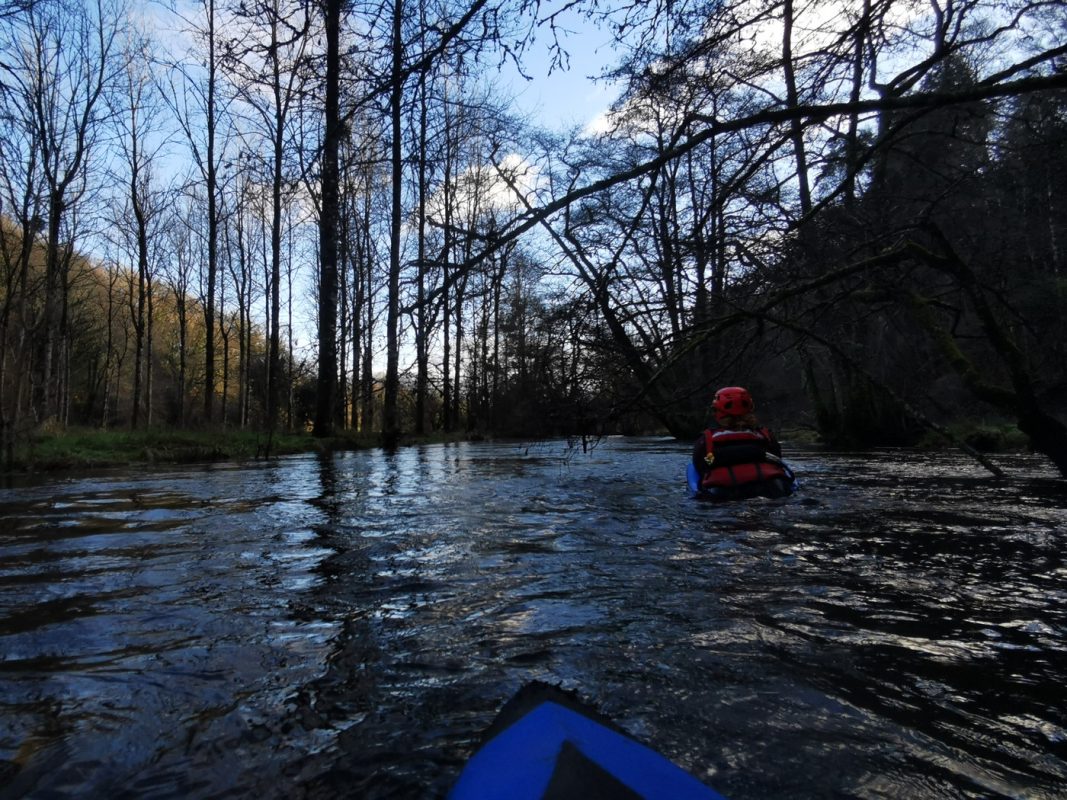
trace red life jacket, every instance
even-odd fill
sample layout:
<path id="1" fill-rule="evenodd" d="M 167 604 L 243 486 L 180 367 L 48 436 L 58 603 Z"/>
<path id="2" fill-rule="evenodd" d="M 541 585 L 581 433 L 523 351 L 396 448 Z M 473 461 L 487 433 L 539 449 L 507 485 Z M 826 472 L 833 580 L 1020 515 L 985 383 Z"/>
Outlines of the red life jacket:
<path id="1" fill-rule="evenodd" d="M 713 456 L 710 470 L 703 475 L 701 487 L 733 487 L 786 476 L 783 467 L 768 458 L 770 435 L 766 429 L 756 430 L 737 430 L 720 429 L 704 431 L 706 453 Z"/>

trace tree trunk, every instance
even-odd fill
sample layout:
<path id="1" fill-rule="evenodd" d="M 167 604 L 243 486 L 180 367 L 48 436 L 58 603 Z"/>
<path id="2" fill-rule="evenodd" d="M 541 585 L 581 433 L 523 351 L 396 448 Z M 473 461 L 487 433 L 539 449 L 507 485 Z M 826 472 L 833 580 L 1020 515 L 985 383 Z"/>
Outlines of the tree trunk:
<path id="1" fill-rule="evenodd" d="M 205 370 L 204 415 L 206 424 L 212 423 L 215 388 L 215 294 L 218 266 L 218 255 L 217 170 L 215 151 L 216 147 L 216 101 L 215 97 L 217 69 L 215 46 L 215 0 L 206 0 L 208 31 L 208 75 L 206 119 L 207 153 L 206 176 L 206 186 L 208 209 L 208 233 L 207 242 L 208 256 L 207 295 L 204 307 L 205 321 Z"/>
<path id="2" fill-rule="evenodd" d="M 271 54 L 273 62 L 274 124 L 271 201 L 270 261 L 270 275 L 269 372 L 267 384 L 267 425 L 269 436 L 273 437 L 278 425 L 281 381 L 280 368 L 280 288 L 282 208 L 282 191 L 285 115 L 283 110 L 280 68 L 278 57 L 277 24 L 272 26 L 272 43 Z"/>
<path id="3" fill-rule="evenodd" d="M 794 7 L 793 0 L 784 0 L 783 21 L 783 65 L 785 77 L 787 98 L 787 108 L 794 109 L 799 106 L 799 99 L 795 73 L 792 46 L 792 38 L 794 23 Z M 811 193 L 808 175 L 807 157 L 802 124 L 799 119 L 793 119 L 790 123 L 790 128 L 796 166 L 801 215 L 806 217 L 812 209 Z"/>
<path id="4" fill-rule="evenodd" d="M 427 118 L 426 75 L 424 70 L 420 75 L 419 89 L 420 111 L 418 160 L 418 249 L 416 313 L 415 333 L 416 353 L 415 428 L 416 434 L 423 434 L 425 430 L 426 398 L 428 387 L 428 316 L 426 304 L 426 205 L 428 189 L 426 176 L 427 168 Z"/>
<path id="5" fill-rule="evenodd" d="M 387 364 L 384 393 L 382 442 L 387 447 L 395 446 L 399 438 L 398 398 L 399 388 L 399 345 L 398 338 L 401 229 L 402 217 L 402 94 L 404 85 L 402 27 L 403 0 L 393 0 L 392 79 L 390 109 L 392 138 L 391 145 L 391 212 L 390 255 L 387 294 Z"/>
<path id="6" fill-rule="evenodd" d="M 337 379 L 337 325 L 339 193 L 339 171 L 338 167 L 341 123 L 339 113 L 339 93 L 340 71 L 339 34 L 342 0 L 324 0 L 326 43 L 324 136 L 322 145 L 321 206 L 319 231 L 320 259 L 320 289 L 318 315 L 319 362 L 314 435 L 321 437 L 333 435 Z"/>
<path id="7" fill-rule="evenodd" d="M 145 389 L 146 423 L 150 427 L 153 423 L 153 413 L 154 409 L 153 398 L 153 382 L 154 372 L 153 357 L 154 321 L 153 285 L 150 273 L 146 273 L 146 376 Z"/>

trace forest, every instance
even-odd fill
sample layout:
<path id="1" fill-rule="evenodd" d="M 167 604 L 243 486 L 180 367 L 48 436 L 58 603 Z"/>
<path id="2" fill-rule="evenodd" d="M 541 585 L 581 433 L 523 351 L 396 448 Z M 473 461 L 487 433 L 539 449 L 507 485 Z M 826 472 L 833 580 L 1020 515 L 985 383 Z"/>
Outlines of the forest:
<path id="1" fill-rule="evenodd" d="M 535 435 L 657 431 L 688 438 L 701 430 L 715 388 L 739 383 L 752 389 L 764 418 L 844 447 L 913 445 L 932 435 L 981 454 L 952 430 L 962 419 L 1008 423 L 1067 477 L 1067 4 L 1059 0 L 653 0 L 647 3 L 500 0 L 0 0 L 0 445 L 4 459 L 42 428 L 90 427 L 358 431 L 390 445 L 406 434 Z M 566 71 L 578 21 L 613 37 L 613 60 L 601 76 L 615 98 L 597 126 L 557 131 L 520 112 L 498 77 L 503 67 L 529 77 L 535 49 Z"/>

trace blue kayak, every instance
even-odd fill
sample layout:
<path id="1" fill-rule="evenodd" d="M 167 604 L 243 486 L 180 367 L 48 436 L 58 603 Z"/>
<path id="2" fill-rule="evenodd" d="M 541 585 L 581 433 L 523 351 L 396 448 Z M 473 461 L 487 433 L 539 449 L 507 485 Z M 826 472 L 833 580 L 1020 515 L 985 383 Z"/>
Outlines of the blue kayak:
<path id="1" fill-rule="evenodd" d="M 690 461 L 687 466 L 687 483 L 690 496 L 699 499 L 721 502 L 759 497 L 779 498 L 791 495 L 799 489 L 799 482 L 791 469 L 785 463 L 781 464 L 787 476 L 784 484 L 781 479 L 736 487 L 704 488 L 700 487 L 700 476 L 694 464 Z"/>
<path id="2" fill-rule="evenodd" d="M 523 688 L 502 708 L 477 752 L 471 757 L 448 796 L 452 800 L 584 800 L 595 798 L 666 800 L 724 800 L 720 795 L 658 753 L 632 739 L 611 722 L 558 687 L 534 681 Z"/>

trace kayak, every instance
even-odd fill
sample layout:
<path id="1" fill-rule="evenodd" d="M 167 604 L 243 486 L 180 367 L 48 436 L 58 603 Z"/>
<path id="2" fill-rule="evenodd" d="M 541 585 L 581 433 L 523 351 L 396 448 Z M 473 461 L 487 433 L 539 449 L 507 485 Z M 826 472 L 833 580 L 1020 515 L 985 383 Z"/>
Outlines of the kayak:
<path id="1" fill-rule="evenodd" d="M 799 482 L 791 469 L 785 463 L 781 464 L 786 473 L 786 481 L 784 486 L 780 481 L 769 481 L 744 485 L 736 488 L 725 487 L 704 488 L 700 486 L 700 476 L 694 464 L 690 461 L 687 466 L 687 483 L 690 496 L 699 499 L 721 502 L 759 497 L 779 498 L 791 495 L 799 489 Z"/>
<path id="2" fill-rule="evenodd" d="M 655 751 L 637 742 L 606 718 L 561 688 L 536 681 L 525 686 L 504 705 L 448 795 L 451 800 L 574 800 L 605 798 L 661 800 L 723 800 L 722 796 Z"/>

